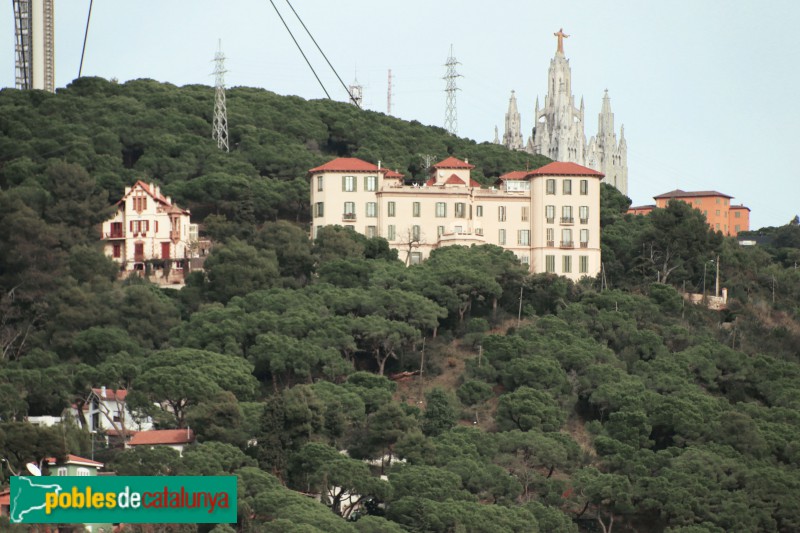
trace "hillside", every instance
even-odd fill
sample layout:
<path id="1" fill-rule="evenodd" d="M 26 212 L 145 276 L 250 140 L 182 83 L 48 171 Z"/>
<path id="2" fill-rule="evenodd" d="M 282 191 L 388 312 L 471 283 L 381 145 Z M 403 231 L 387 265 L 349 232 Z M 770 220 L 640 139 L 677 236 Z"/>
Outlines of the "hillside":
<path id="1" fill-rule="evenodd" d="M 604 277 L 574 283 L 552 275 L 530 275 L 512 254 L 494 246 L 440 248 L 423 264 L 405 268 L 384 240 L 329 226 L 310 242 L 304 224 L 308 215 L 306 170 L 334 156 L 356 156 L 401 170 L 412 180 L 422 173 L 420 152 L 469 158 L 484 184 L 504 171 L 541 165 L 543 160 L 339 103 L 303 100 L 244 87 L 228 91 L 232 153 L 221 153 L 210 139 L 212 88 L 176 87 L 143 79 L 121 85 L 87 77 L 55 95 L 4 90 L 0 94 L 0 455 L 8 460 L 0 484 L 28 461 L 90 453 L 120 475 L 238 475 L 240 482 L 239 522 L 230 526 L 187 526 L 179 531 L 230 532 L 656 532 L 799 531 L 800 490 L 800 278 L 800 226 L 792 222 L 771 232 L 780 236 L 768 247 L 745 247 L 710 230 L 701 213 L 677 202 L 646 217 L 624 215 L 630 201 L 608 186 L 602 192 Z M 118 267 L 100 251 L 96 229 L 124 188 L 138 179 L 157 183 L 191 213 L 217 243 L 201 273 L 192 273 L 182 291 L 160 290 L 135 278 L 117 281 Z M 47 429 L 24 422 L 28 416 L 59 415 L 99 387 L 128 390 L 127 405 L 137 417 L 150 417 L 158 428 L 193 428 L 198 440 L 184 450 L 105 447 L 75 421 Z M 684 303 L 681 293 L 711 287 L 712 260 L 731 299 L 723 312 Z M 408 372 L 400 383 L 387 376 Z M 0 519 L 2 531 L 17 530 Z"/>

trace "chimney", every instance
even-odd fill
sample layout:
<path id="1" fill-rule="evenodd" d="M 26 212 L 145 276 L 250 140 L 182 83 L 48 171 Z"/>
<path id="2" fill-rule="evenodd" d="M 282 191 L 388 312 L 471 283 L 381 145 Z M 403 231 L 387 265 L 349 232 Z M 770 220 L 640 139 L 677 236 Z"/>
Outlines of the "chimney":
<path id="1" fill-rule="evenodd" d="M 378 160 L 378 166 L 377 164 L 379 171 L 381 168 L 381 160 Z"/>
<path id="2" fill-rule="evenodd" d="M 467 165 L 469 162 L 468 157 L 467 159 L 466 157 L 464 161 Z"/>
<path id="3" fill-rule="evenodd" d="M 101 388 L 101 398 L 103 399 L 107 398 L 106 397 L 107 390 L 105 385 L 104 384 Z"/>

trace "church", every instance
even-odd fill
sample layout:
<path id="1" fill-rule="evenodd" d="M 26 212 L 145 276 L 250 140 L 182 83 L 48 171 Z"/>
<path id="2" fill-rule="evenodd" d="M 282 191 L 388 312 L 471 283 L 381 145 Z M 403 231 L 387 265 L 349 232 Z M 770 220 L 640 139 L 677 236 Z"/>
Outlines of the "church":
<path id="1" fill-rule="evenodd" d="M 571 83 L 571 71 L 569 62 L 564 53 L 564 39 L 570 36 L 560 30 L 553 35 L 557 37 L 557 49 L 548 70 L 548 91 L 541 109 L 537 96 L 534 114 L 534 125 L 531 136 L 525 145 L 522 133 L 521 116 L 518 110 L 515 93 L 512 91 L 505 119 L 505 130 L 501 144 L 512 150 L 523 150 L 533 154 L 541 154 L 560 162 L 571 162 L 594 169 L 605 175 L 604 182 L 608 183 L 627 196 L 628 189 L 627 164 L 627 145 L 624 135 L 624 125 L 620 130 L 619 141 L 617 138 L 608 90 L 604 95 L 598 119 L 597 135 L 591 138 L 587 144 L 584 129 L 584 105 L 582 97 L 579 108 L 575 106 Z M 495 142 L 500 143 L 496 134 Z"/>

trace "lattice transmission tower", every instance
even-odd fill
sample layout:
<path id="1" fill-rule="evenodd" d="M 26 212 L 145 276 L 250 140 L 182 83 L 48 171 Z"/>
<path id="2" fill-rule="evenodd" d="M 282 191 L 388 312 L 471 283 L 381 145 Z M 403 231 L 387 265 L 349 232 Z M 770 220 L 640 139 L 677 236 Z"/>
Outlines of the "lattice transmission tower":
<path id="1" fill-rule="evenodd" d="M 224 67 L 224 55 L 221 49 L 221 39 L 219 42 L 219 48 L 215 56 L 215 68 L 214 72 L 215 80 L 215 101 L 212 138 L 217 141 L 218 148 L 222 149 L 229 153 L 228 127 L 224 75 L 226 71 Z"/>
<path id="2" fill-rule="evenodd" d="M 453 45 L 451 44 L 449 56 L 445 65 L 447 69 L 446 75 L 443 79 L 447 81 L 445 90 L 446 96 L 446 107 L 445 122 L 444 126 L 447 131 L 453 135 L 457 135 L 458 126 L 456 100 L 456 93 L 458 89 L 456 85 L 456 78 L 462 76 L 456 72 L 456 65 L 460 64 L 453 55 Z"/>

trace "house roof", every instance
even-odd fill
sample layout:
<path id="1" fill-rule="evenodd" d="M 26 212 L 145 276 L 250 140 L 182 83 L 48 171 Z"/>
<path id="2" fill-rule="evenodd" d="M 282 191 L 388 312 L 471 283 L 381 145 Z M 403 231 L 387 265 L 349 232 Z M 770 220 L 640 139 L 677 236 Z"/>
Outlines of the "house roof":
<path id="1" fill-rule="evenodd" d="M 146 192 L 149 196 L 159 203 L 170 208 L 168 212 L 177 212 L 183 214 L 190 214 L 189 210 L 182 209 L 173 203 L 166 197 L 159 192 L 157 194 L 151 185 L 141 180 L 137 180 L 137 182 L 131 187 L 130 191 L 119 200 L 115 205 L 118 205 L 124 202 L 125 198 L 138 188 L 140 188 Z"/>
<path id="2" fill-rule="evenodd" d="M 434 177 L 432 177 L 424 183 L 427 186 L 434 186 L 436 183 L 436 178 Z"/>
<path id="3" fill-rule="evenodd" d="M 466 185 L 464 181 L 459 177 L 456 174 L 452 174 L 444 183 L 446 185 Z"/>
<path id="4" fill-rule="evenodd" d="M 653 199 L 681 198 L 696 197 L 716 197 L 733 198 L 733 197 L 720 192 L 711 190 L 703 191 L 684 191 L 680 189 L 676 189 L 656 196 Z"/>
<path id="5" fill-rule="evenodd" d="M 744 210 L 751 211 L 751 209 L 750 208 L 743 205 L 732 205 L 728 207 L 731 210 Z"/>
<path id="6" fill-rule="evenodd" d="M 194 441 L 194 432 L 190 429 L 175 429 L 173 430 L 159 430 L 141 431 L 135 434 L 129 441 L 129 445 L 133 446 L 140 445 L 168 445 L 187 444 Z"/>
<path id="7" fill-rule="evenodd" d="M 481 184 L 475 180 L 470 178 L 470 186 L 472 187 L 476 187 L 480 188 L 481 186 Z"/>
<path id="8" fill-rule="evenodd" d="M 62 462 L 58 462 L 55 457 L 50 457 L 46 459 L 48 466 L 54 466 L 58 464 L 63 465 L 71 465 L 87 466 L 99 468 L 103 468 L 104 464 L 90 459 L 80 457 L 72 454 L 68 454 L 66 460 Z"/>
<path id="9" fill-rule="evenodd" d="M 384 172 L 384 178 L 402 178 L 405 176 L 404 175 L 398 172 L 388 169 L 382 169 Z"/>
<path id="10" fill-rule="evenodd" d="M 451 156 L 433 165 L 432 164 L 432 168 L 440 169 L 444 168 L 449 169 L 471 169 L 475 166 Z"/>
<path id="11" fill-rule="evenodd" d="M 629 207 L 628 211 L 637 210 L 652 210 L 656 208 L 657 206 L 653 204 L 649 204 L 647 205 L 635 206 Z"/>
<path id="12" fill-rule="evenodd" d="M 531 171 L 512 171 L 502 175 L 498 177 L 499 180 L 523 180 Z"/>
<path id="13" fill-rule="evenodd" d="M 528 176 L 540 176 L 544 175 L 551 176 L 587 176 L 604 177 L 604 174 L 595 170 L 582 166 L 572 162 L 553 162 L 527 173 Z"/>
<path id="14" fill-rule="evenodd" d="M 324 164 L 309 170 L 309 173 L 323 172 L 327 171 L 352 172 L 376 172 L 380 169 L 375 165 L 357 158 L 336 158 Z"/>
<path id="15" fill-rule="evenodd" d="M 105 395 L 102 388 L 92 388 L 92 392 L 99 398 L 103 400 L 120 401 L 125 401 L 126 396 L 128 391 L 125 389 L 113 389 L 105 388 Z"/>

